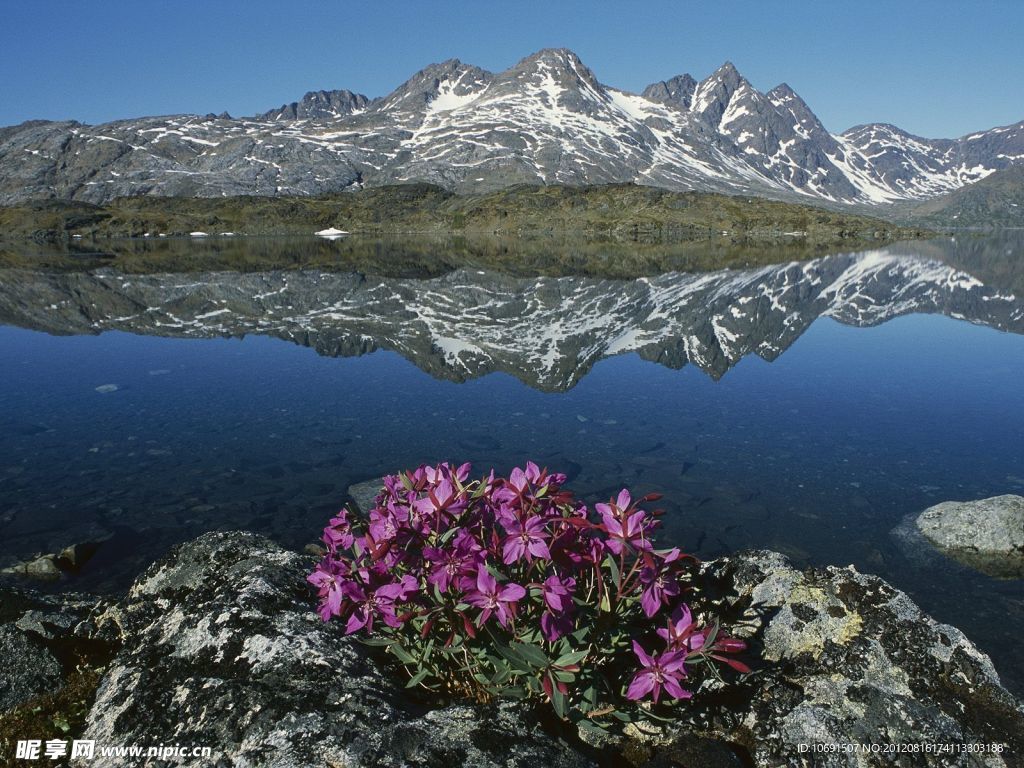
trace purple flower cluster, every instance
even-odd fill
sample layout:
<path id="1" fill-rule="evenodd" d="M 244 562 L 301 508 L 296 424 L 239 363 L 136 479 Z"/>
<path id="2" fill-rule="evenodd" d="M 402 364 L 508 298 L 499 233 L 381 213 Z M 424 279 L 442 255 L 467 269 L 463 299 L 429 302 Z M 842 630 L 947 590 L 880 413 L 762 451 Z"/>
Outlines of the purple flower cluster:
<path id="1" fill-rule="evenodd" d="M 676 550 L 655 550 L 652 535 L 660 521 L 638 505 L 657 500 L 653 494 L 635 502 L 625 489 L 607 503 L 595 504 L 595 515 L 562 487 L 566 478 L 530 462 L 505 477 L 490 475 L 470 481 L 471 466 L 444 463 L 386 477 L 367 519 L 352 519 L 344 509 L 331 519 L 322 536 L 327 554 L 307 579 L 318 591 L 320 617 L 342 619 L 347 633 L 362 631 L 382 636 L 419 684 L 441 683 L 453 688 L 476 685 L 489 694 L 524 680 L 522 692 L 550 697 L 558 710 L 573 706 L 585 714 L 622 692 L 632 701 L 650 696 L 656 704 L 663 691 L 676 700 L 691 696 L 681 685 L 689 659 L 715 658 L 742 672 L 747 668 L 727 655 L 744 649 L 742 642 L 696 626 L 685 602 L 692 559 Z M 651 656 L 636 638 L 663 639 L 665 652 Z M 622 679 L 606 685 L 609 672 L 621 667 Z M 580 696 L 574 699 L 570 683 L 580 686 Z M 627 690 L 621 682 L 634 672 Z"/>

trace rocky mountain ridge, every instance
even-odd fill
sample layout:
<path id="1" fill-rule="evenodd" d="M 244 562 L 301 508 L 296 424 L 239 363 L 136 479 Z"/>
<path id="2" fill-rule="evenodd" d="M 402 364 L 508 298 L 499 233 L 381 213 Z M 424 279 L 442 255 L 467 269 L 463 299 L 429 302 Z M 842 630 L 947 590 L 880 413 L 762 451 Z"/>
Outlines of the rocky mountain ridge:
<path id="1" fill-rule="evenodd" d="M 1024 122 L 955 139 L 923 139 L 886 124 L 860 125 L 841 134 L 830 134 L 803 100 L 785 83 L 762 94 L 728 62 L 702 81 L 685 74 L 649 85 L 639 96 L 606 85 L 568 49 L 545 49 L 496 74 L 454 59 L 426 67 L 388 95 L 373 99 L 344 90 L 310 92 L 298 101 L 253 117 L 179 115 L 123 120 L 92 127 L 75 122 L 30 122 L 0 130 L 0 204 L 55 196 L 100 203 L 122 195 L 315 195 L 394 183 L 426 181 L 457 191 L 488 191 L 519 183 L 584 185 L 628 182 L 677 190 L 713 191 L 825 203 L 871 205 L 931 198 L 969 185 L 996 171 L 1024 163 Z"/>

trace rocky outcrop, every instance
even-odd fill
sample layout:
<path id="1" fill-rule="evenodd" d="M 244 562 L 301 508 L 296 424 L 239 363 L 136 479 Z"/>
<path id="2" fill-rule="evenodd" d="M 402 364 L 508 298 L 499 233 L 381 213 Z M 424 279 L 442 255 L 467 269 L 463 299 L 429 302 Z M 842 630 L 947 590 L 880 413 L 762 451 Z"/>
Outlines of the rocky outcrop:
<path id="1" fill-rule="evenodd" d="M 88 719 L 87 737 L 102 743 L 185 743 L 209 745 L 215 750 L 209 764 L 286 766 L 509 765 L 779 765 L 850 766 L 912 765 L 1013 766 L 1024 752 L 1024 710 L 1001 685 L 992 664 L 960 631 L 926 617 L 907 596 L 880 579 L 846 568 L 798 571 L 777 553 L 756 552 L 704 564 L 702 576 L 706 593 L 735 633 L 745 635 L 761 658 L 754 673 L 738 681 L 704 685 L 684 721 L 662 731 L 640 730 L 593 748 L 571 733 L 554 734 L 516 705 L 487 706 L 414 700 L 360 645 L 314 615 L 304 580 L 310 559 L 283 550 L 265 538 L 246 533 L 210 533 L 179 547 L 140 577 L 118 610 L 123 645 L 103 680 Z M 812 752 L 813 744 L 1002 744 L 1003 753 L 902 753 L 897 761 L 885 753 Z"/>
<path id="2" fill-rule="evenodd" d="M 61 667 L 54 655 L 27 633 L 11 625 L 0 625 L 0 675 L 0 712 L 6 711 L 41 693 L 59 688 L 62 678 Z"/>
<path id="3" fill-rule="evenodd" d="M 734 611 L 735 634 L 746 635 L 760 650 L 763 664 L 736 690 L 711 705 L 695 723 L 746 748 L 756 765 L 874 766 L 905 765 L 1018 766 L 1024 751 L 1024 707 L 1002 687 L 991 663 L 958 629 L 930 619 L 906 595 L 877 577 L 858 573 L 853 567 L 797 571 L 778 553 L 759 552 L 707 564 L 706 575 L 724 591 L 722 602 Z M 934 745 L 966 743 L 999 744 L 1002 753 L 825 753 L 800 750 L 800 745 L 861 744 Z"/>
<path id="4" fill-rule="evenodd" d="M 87 737 L 105 744 L 155 743 L 209 745 L 214 753 L 208 764 L 247 766 L 551 765 L 582 766 L 590 762 L 536 727 L 511 707 L 476 708 L 459 704 L 432 710 L 411 701 L 400 683 L 391 681 L 368 657 L 362 646 L 344 635 L 336 624 L 325 624 L 312 612 L 304 577 L 311 563 L 306 558 L 284 551 L 265 538 L 245 533 L 211 533 L 178 548 L 148 570 L 133 586 L 123 606 L 124 644 L 102 683 L 88 721 Z"/>

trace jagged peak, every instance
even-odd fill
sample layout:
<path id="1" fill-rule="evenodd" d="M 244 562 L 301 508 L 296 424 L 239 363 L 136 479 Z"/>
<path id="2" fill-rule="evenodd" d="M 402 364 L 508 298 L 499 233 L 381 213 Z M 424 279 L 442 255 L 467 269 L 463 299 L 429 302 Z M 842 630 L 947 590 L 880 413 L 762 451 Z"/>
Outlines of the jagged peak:
<path id="1" fill-rule="evenodd" d="M 370 101 L 367 96 L 344 89 L 337 90 L 325 90 L 309 91 L 298 101 L 285 104 L 278 108 L 261 114 L 259 118 L 269 120 L 291 120 L 312 117 L 339 117 L 350 114 L 366 108 Z"/>
<path id="2" fill-rule="evenodd" d="M 734 75 L 738 77 L 741 76 L 738 70 L 731 60 L 726 60 L 713 74 L 712 76 L 718 75 L 723 76 L 730 76 Z"/>
<path id="3" fill-rule="evenodd" d="M 697 81 L 687 73 L 673 77 L 667 80 L 650 84 L 643 91 L 641 95 L 646 98 L 658 102 L 681 105 L 684 109 L 689 109 L 694 92 L 697 86 Z"/>
<path id="4" fill-rule="evenodd" d="M 717 125 L 736 92 L 745 86 L 750 90 L 752 94 L 760 95 L 739 72 L 731 61 L 726 61 L 709 76 L 698 84 L 693 97 L 692 110 Z"/>
<path id="5" fill-rule="evenodd" d="M 769 91 L 766 96 L 778 109 L 783 110 L 794 116 L 806 130 L 825 130 L 817 116 L 803 99 L 786 83 L 781 83 Z"/>
<path id="6" fill-rule="evenodd" d="M 803 101 L 788 83 L 783 82 L 779 84 L 766 93 L 767 96 L 772 99 L 787 100 L 795 98 Z"/>

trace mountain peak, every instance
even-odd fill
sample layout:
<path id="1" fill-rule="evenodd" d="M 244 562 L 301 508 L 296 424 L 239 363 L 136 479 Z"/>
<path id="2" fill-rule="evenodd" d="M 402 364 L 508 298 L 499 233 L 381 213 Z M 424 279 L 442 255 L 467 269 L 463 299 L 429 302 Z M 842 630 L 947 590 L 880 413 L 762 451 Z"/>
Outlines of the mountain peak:
<path id="1" fill-rule="evenodd" d="M 552 81 L 561 95 L 557 97 L 562 104 L 578 111 L 588 111 L 587 102 L 608 100 L 607 94 L 595 75 L 574 52 L 566 48 L 545 48 L 522 59 L 513 67 L 500 74 L 497 79 L 510 87 L 518 88 L 522 82 L 531 82 L 545 92 L 553 86 L 547 85 Z"/>
<path id="2" fill-rule="evenodd" d="M 521 59 L 516 66 L 517 67 L 527 64 L 541 62 L 549 64 L 564 65 L 571 64 L 582 65 L 582 62 L 576 53 L 570 49 L 562 47 L 560 48 L 543 48 Z"/>
<path id="3" fill-rule="evenodd" d="M 685 109 L 690 109 L 692 99 L 697 83 L 693 77 L 688 74 L 682 74 L 665 81 L 650 84 L 642 91 L 642 96 L 650 100 L 681 106 Z"/>
<path id="4" fill-rule="evenodd" d="M 458 95 L 481 90 L 494 78 L 492 74 L 476 66 L 464 64 L 456 57 L 439 63 L 429 65 L 415 74 L 390 94 L 377 106 L 377 110 L 397 108 L 417 110 L 423 108 L 435 99 L 445 85 L 448 92 Z"/>
<path id="5" fill-rule="evenodd" d="M 743 85 L 748 83 L 730 61 L 726 61 L 707 78 L 697 85 L 693 98 L 692 110 L 717 126 L 737 90 Z"/>
<path id="6" fill-rule="evenodd" d="M 713 72 L 709 79 L 713 78 L 721 80 L 726 79 L 733 79 L 738 80 L 742 78 L 742 75 L 731 61 L 727 60 Z"/>
<path id="7" fill-rule="evenodd" d="M 827 132 L 819 119 L 802 98 L 786 83 L 781 83 L 769 91 L 766 95 L 769 100 L 781 113 L 790 115 L 796 121 L 805 137 L 818 132 L 823 137 Z"/>
<path id="8" fill-rule="evenodd" d="M 787 83 L 783 82 L 771 89 L 766 95 L 773 100 L 789 100 L 795 98 L 800 98 L 796 93 Z"/>

